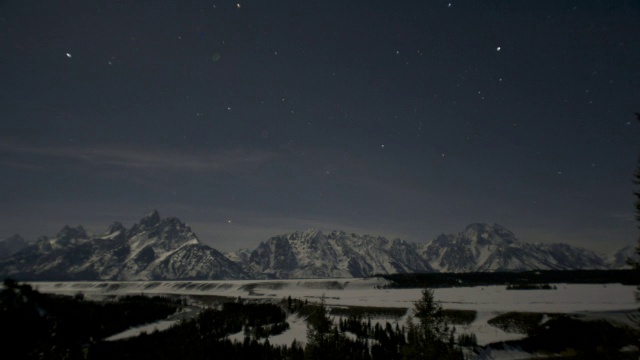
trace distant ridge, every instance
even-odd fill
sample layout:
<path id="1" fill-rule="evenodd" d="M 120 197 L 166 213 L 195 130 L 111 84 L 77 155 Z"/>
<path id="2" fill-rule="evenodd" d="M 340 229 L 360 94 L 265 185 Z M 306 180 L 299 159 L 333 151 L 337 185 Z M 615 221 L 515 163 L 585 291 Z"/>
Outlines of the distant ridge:
<path id="1" fill-rule="evenodd" d="M 278 278 L 356 277 L 365 277 L 375 273 L 387 273 L 429 272 L 433 270 L 425 260 L 417 252 L 416 245 L 399 239 L 389 240 L 383 237 L 377 237 L 336 231 L 326 234 L 318 230 L 312 229 L 302 232 L 295 232 L 273 237 L 259 244 L 257 248 L 251 253 L 247 261 L 243 264 L 249 273 L 255 277 Z"/>
<path id="2" fill-rule="evenodd" d="M 239 265 L 231 261 L 216 250 L 200 242 L 191 229 L 175 217 L 161 218 L 158 212 L 154 210 L 127 230 L 122 224 L 115 222 L 99 237 L 89 237 L 82 226 L 74 228 L 65 225 L 61 231 L 53 238 L 44 237 L 0 262 L 0 275 L 27 280 L 163 280 L 186 279 L 244 279 L 248 276 Z"/>
<path id="3" fill-rule="evenodd" d="M 336 231 L 326 234 L 314 229 L 275 236 L 263 242 L 253 251 L 242 248 L 241 252 L 228 254 L 230 258 L 239 262 L 254 278 L 347 277 L 359 277 L 374 274 L 389 274 L 443 272 L 451 273 L 544 270 L 620 269 L 619 259 L 624 257 L 628 250 L 620 250 L 613 255 L 601 256 L 589 250 L 565 244 L 538 244 L 522 242 L 509 230 L 498 224 L 473 223 L 467 226 L 464 231 L 457 234 L 443 234 L 428 243 L 420 245 L 399 239 L 389 240 L 384 238 Z"/>
<path id="4" fill-rule="evenodd" d="M 254 250 L 244 249 L 224 255 L 217 250 L 202 243 L 187 225 L 175 217 L 162 218 L 155 209 L 127 229 L 120 222 L 114 222 L 99 236 L 89 235 L 82 226 L 72 227 L 66 225 L 53 237 L 42 237 L 31 244 L 18 236 L 0 241 L 0 249 L 7 248 L 6 257 L 0 259 L 0 276 L 26 280 L 202 280 L 235 279 L 339 278 L 367 277 L 375 274 L 495 272 L 514 272 L 537 270 L 618 269 L 626 268 L 626 258 L 632 256 L 635 248 L 630 246 L 602 256 L 586 249 L 565 244 L 538 244 L 519 241 L 513 233 L 501 225 L 477 223 L 471 224 L 458 234 L 442 234 L 426 244 L 417 244 L 403 240 L 335 231 L 327 233 L 312 229 L 274 236 L 262 242 Z"/>
<path id="5" fill-rule="evenodd" d="M 609 267 L 605 259 L 593 252 L 583 248 L 571 246 L 567 244 L 537 244 L 520 242 L 511 231 L 498 224 L 487 224 L 475 223 L 467 226 L 464 231 L 457 234 L 443 234 L 421 247 L 420 252 L 433 268 L 441 272 L 484 272 L 507 271 L 547 270 L 604 269 Z"/>
<path id="6" fill-rule="evenodd" d="M 15 235 L 5 239 L 0 239 L 0 259 L 10 256 L 28 246 L 30 244 L 26 240 L 16 233 Z"/>

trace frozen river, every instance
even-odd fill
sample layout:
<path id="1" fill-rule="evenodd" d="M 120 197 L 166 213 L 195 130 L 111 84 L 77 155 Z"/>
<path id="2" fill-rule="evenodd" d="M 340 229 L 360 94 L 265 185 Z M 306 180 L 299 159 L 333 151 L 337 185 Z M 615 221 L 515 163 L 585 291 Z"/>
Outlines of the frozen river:
<path id="1" fill-rule="evenodd" d="M 411 308 L 421 295 L 421 289 L 385 289 L 386 280 L 380 278 L 350 279 L 267 280 L 217 281 L 180 281 L 104 282 L 32 282 L 32 286 L 42 292 L 74 295 L 81 292 L 88 298 L 96 298 L 113 295 L 139 294 L 158 295 L 166 294 L 179 295 L 200 295 L 238 297 L 249 299 L 276 299 L 289 297 L 303 299 L 316 300 L 324 296 L 328 305 L 346 305 L 400 307 Z M 506 290 L 505 286 L 483 286 L 434 289 L 434 295 L 442 304 L 444 308 L 502 312 L 513 311 L 562 312 L 601 311 L 631 310 L 638 307 L 634 297 L 635 287 L 618 284 L 556 284 L 558 290 Z"/>

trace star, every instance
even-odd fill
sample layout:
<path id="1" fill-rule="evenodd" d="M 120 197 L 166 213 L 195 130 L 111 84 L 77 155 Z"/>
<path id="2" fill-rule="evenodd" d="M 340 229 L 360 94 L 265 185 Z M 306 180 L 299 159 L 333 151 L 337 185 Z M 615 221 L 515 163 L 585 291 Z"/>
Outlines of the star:
<path id="1" fill-rule="evenodd" d="M 68 58 L 72 58 L 72 55 L 70 53 L 66 53 L 66 55 Z"/>

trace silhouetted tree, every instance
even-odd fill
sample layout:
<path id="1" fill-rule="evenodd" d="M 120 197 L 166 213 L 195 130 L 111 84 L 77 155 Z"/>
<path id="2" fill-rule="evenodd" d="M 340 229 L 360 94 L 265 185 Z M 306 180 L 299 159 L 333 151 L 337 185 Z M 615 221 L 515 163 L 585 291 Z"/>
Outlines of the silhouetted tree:
<path id="1" fill-rule="evenodd" d="M 636 277 L 640 280 L 640 238 L 638 239 L 639 243 L 634 252 L 635 258 L 628 259 L 628 263 L 635 269 Z M 636 198 L 635 204 L 636 212 L 636 219 L 640 224 L 640 190 L 635 190 L 634 194 Z M 635 172 L 633 181 L 636 187 L 640 186 L 640 156 L 638 162 L 638 167 Z M 636 301 L 640 303 L 640 285 L 636 293 Z M 636 117 L 640 122 L 640 113 L 636 113 Z M 637 226 L 640 228 L 640 225 Z"/>
<path id="2" fill-rule="evenodd" d="M 453 333 L 448 324 L 445 317 L 440 304 L 435 300 L 432 289 L 427 289 L 423 290 L 421 300 L 414 304 L 414 315 L 418 319 L 418 323 L 414 324 L 412 319 L 408 319 L 407 342 L 402 349 L 402 354 L 405 359 L 462 359 L 464 355 L 457 349 L 456 349 L 452 340 Z"/>
<path id="3" fill-rule="evenodd" d="M 39 353 L 43 347 L 42 343 L 48 340 L 50 333 L 51 323 L 47 317 L 40 313 L 38 293 L 33 290 L 29 285 L 23 285 L 12 279 L 8 278 L 4 280 L 4 287 L 0 292 L 0 331 L 2 334 L 2 343 L 7 345 L 4 349 L 2 357 L 7 358 L 14 356 L 25 359 L 37 358 Z M 12 348 L 12 355 L 5 353 Z"/>
<path id="4" fill-rule="evenodd" d="M 331 332 L 333 323 L 328 313 L 325 303 L 324 294 L 319 305 L 320 306 L 314 306 L 307 320 L 307 345 L 305 349 L 305 359 L 322 359 L 326 355 L 325 351 L 328 346 L 329 339 Z"/>

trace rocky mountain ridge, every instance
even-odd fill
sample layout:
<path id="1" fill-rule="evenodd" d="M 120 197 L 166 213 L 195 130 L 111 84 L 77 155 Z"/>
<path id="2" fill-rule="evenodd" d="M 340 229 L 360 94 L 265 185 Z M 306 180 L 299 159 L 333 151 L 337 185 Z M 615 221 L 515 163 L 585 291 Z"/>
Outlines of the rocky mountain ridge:
<path id="1" fill-rule="evenodd" d="M 519 241 L 511 231 L 497 224 L 471 224 L 458 234 L 442 234 L 426 244 L 418 244 L 399 239 L 390 240 L 379 236 L 361 235 L 339 231 L 326 233 L 313 229 L 274 236 L 260 243 L 254 250 L 244 249 L 224 255 L 215 249 L 202 243 L 188 226 L 175 217 L 161 218 L 157 211 L 153 211 L 128 229 L 116 221 L 99 236 L 89 235 L 82 226 L 73 227 L 65 226 L 54 238 L 42 237 L 32 244 L 13 236 L 10 241 L 0 239 L 0 250 L 5 242 L 16 245 L 8 256 L 0 260 L 0 275 L 23 279 L 44 280 L 194 280 L 265 278 L 283 279 L 294 278 L 365 277 L 375 274 L 434 272 L 481 272 L 539 270 L 616 269 L 627 267 L 625 259 L 632 255 L 635 247 L 629 246 L 614 253 L 603 256 L 583 248 L 562 244 L 538 244 Z"/>
<path id="2" fill-rule="evenodd" d="M 113 223 L 101 236 L 90 237 L 81 226 L 74 228 L 66 226 L 53 238 L 43 237 L 9 257 L 0 261 L 0 275 L 23 279 L 74 280 L 162 280 L 185 279 L 203 280 L 208 279 L 243 279 L 249 277 L 238 264 L 228 259 L 218 251 L 200 242 L 191 229 L 175 217 L 161 219 L 158 211 L 153 211 L 127 230 L 121 223 Z"/>
<path id="3" fill-rule="evenodd" d="M 18 234 L 14 234 L 13 236 L 4 239 L 0 239 L 0 259 L 5 258 L 14 254 L 21 250 L 29 245 L 27 241 Z"/>
<path id="4" fill-rule="evenodd" d="M 364 277 L 375 274 L 418 272 L 429 272 L 433 270 L 425 260 L 418 255 L 416 246 L 400 239 L 388 240 L 384 237 L 364 236 L 337 231 L 325 234 L 318 230 L 313 229 L 303 232 L 297 232 L 273 237 L 259 244 L 243 265 L 248 272 L 257 277 L 280 278 L 339 277 Z"/>
<path id="5" fill-rule="evenodd" d="M 479 272 L 543 270 L 605 269 L 609 267 L 604 259 L 595 253 L 586 249 L 565 244 L 539 244 L 520 242 L 511 231 L 497 224 L 477 224 L 471 224 L 462 232 L 457 234 L 441 235 L 421 247 L 420 253 L 435 269 L 441 272 Z"/>

